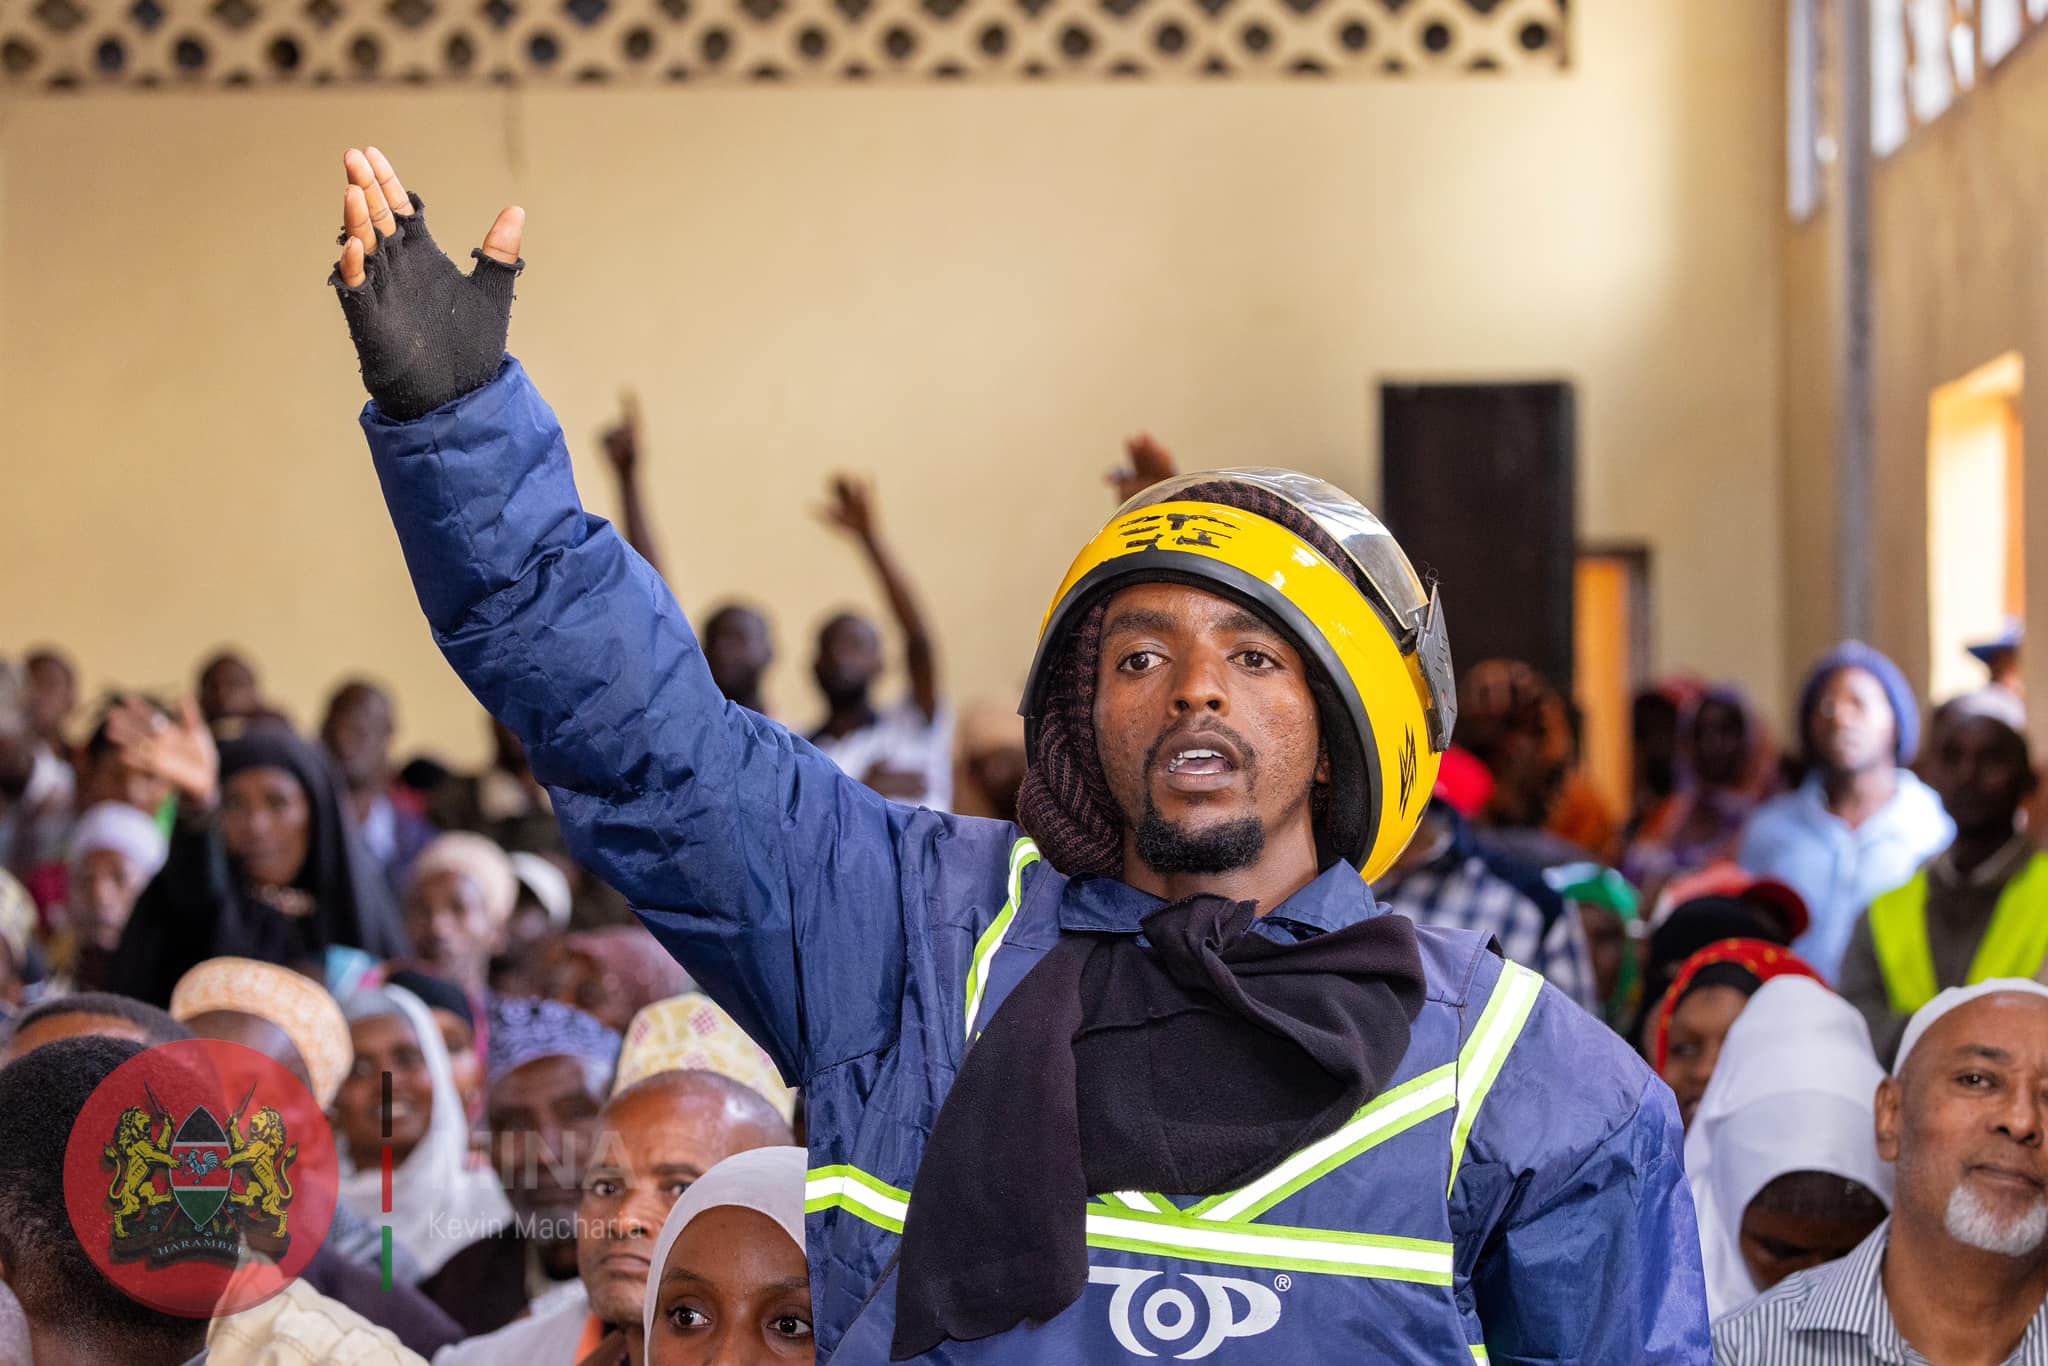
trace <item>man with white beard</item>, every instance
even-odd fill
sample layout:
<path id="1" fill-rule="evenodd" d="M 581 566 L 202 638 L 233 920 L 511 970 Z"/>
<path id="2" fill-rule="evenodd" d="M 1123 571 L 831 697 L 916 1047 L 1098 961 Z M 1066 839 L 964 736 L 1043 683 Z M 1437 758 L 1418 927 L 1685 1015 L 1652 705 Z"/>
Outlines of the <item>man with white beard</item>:
<path id="1" fill-rule="evenodd" d="M 2048 1366 L 2048 1071 L 2048 986 L 2008 977 L 1944 991 L 1914 1015 L 1906 1028 L 1892 1074 L 1879 1085 L 1874 1108 L 1879 1154 L 1896 1165 L 1893 1215 L 1844 1259 L 1796 1275 L 1712 1326 L 1718 1366 L 1829 1366 L 1875 1362 L 1961 1366 Z"/>

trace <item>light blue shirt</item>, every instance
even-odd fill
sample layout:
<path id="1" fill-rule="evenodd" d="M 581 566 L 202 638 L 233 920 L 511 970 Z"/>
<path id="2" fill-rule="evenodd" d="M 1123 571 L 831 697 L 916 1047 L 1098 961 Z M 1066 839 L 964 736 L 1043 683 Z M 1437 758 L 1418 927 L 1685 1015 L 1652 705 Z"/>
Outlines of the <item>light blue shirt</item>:
<path id="1" fill-rule="evenodd" d="M 1954 838 L 1954 827 L 1933 791 L 1903 768 L 1893 797 L 1856 830 L 1828 809 L 1819 776 L 1810 777 L 1799 789 L 1772 799 L 1754 814 L 1744 832 L 1737 862 L 1747 871 L 1785 881 L 1803 896 L 1811 912 L 1811 928 L 1792 945 L 1795 951 L 1833 983 L 1856 920 L 1876 897 L 1901 885 Z"/>

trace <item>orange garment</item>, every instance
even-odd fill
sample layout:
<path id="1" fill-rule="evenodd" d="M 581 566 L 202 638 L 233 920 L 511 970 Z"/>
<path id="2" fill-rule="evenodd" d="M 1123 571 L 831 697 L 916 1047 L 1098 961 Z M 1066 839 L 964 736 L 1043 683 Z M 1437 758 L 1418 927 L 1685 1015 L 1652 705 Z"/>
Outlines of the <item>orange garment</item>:
<path id="1" fill-rule="evenodd" d="M 611 1332 L 594 1314 L 587 1318 L 583 1333 L 575 1349 L 577 1366 L 624 1366 L 628 1358 L 623 1332 Z"/>
<path id="2" fill-rule="evenodd" d="M 1573 770 L 1567 776 L 1551 812 L 1546 829 L 1602 859 L 1609 858 L 1618 836 L 1618 823 L 1584 772 Z"/>

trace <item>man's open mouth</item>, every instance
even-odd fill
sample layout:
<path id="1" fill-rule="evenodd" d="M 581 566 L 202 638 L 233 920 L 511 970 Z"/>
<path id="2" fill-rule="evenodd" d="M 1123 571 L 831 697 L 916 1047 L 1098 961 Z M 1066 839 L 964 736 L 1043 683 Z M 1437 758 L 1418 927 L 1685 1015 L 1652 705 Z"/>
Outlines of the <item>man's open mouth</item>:
<path id="1" fill-rule="evenodd" d="M 1226 773 L 1235 770 L 1235 763 L 1220 750 L 1206 747 L 1190 747 L 1176 751 L 1167 765 L 1167 772 L 1171 774 L 1210 775 Z"/>
<path id="2" fill-rule="evenodd" d="M 1204 733 L 1166 737 L 1155 750 L 1158 771 L 1168 787 L 1185 792 L 1199 792 L 1224 787 L 1236 782 L 1245 766 L 1241 746 L 1214 731 Z"/>

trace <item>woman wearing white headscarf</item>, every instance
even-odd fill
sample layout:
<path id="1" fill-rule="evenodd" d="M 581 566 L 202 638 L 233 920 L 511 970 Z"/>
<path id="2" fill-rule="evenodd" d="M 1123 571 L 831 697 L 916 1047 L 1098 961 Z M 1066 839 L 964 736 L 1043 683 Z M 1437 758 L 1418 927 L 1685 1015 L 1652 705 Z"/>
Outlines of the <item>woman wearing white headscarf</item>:
<path id="1" fill-rule="evenodd" d="M 158 820 L 126 802 L 105 801 L 88 808 L 72 829 L 67 856 L 66 924 L 81 953 L 107 958 L 117 949 L 128 920 L 144 888 L 164 868 L 170 847 Z"/>
<path id="2" fill-rule="evenodd" d="M 805 1149 L 780 1146 L 755 1149 L 724 1159 L 688 1188 L 672 1209 L 657 1240 L 648 1276 L 644 1313 L 644 1366 L 693 1366 L 712 1361 L 765 1366 L 814 1361 L 811 1301 L 804 1242 Z"/>
<path id="3" fill-rule="evenodd" d="M 1884 1074 L 1875 1059 L 1863 1019 L 1853 1006 L 1818 982 L 1804 977 L 1781 977 L 1765 982 L 1730 1028 L 1684 1147 L 1702 1241 L 1710 1317 L 1719 1318 L 1798 1270 L 1846 1255 L 1886 1216 L 1892 1187 L 1891 1167 L 1877 1156 L 1874 1134 L 1873 1099 Z"/>
<path id="4" fill-rule="evenodd" d="M 336 1127 L 343 1137 L 340 1201 L 358 1216 L 393 1228 L 393 1241 L 417 1262 L 423 1276 L 431 1276 L 456 1252 L 502 1227 L 512 1216 L 495 1171 L 473 1162 L 465 1114 L 442 1036 L 427 1007 L 409 991 L 389 986 L 355 993 L 344 1005 L 358 1056 L 335 1101 Z M 395 1150 L 390 1213 L 382 1210 L 382 1072 L 393 1073 L 391 1145 Z M 366 1045 L 384 1034 L 392 1034 L 389 1055 Z M 381 1027 L 386 1020 L 401 1027 L 394 1032 Z"/>

